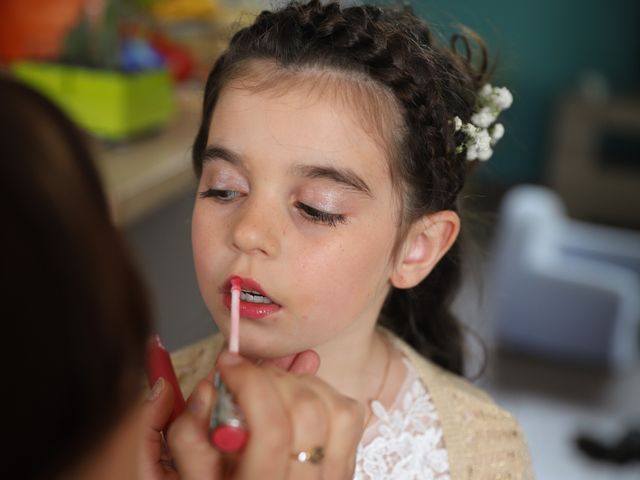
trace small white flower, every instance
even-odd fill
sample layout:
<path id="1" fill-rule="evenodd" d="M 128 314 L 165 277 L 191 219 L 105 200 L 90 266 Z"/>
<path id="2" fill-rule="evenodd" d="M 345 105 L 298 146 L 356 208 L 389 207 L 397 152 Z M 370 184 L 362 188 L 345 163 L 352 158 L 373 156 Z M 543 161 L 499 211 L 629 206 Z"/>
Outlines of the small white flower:
<path id="1" fill-rule="evenodd" d="M 467 147 L 467 152 L 466 159 L 470 161 L 475 160 L 478 158 L 478 151 L 476 147 L 474 146 L 471 146 Z"/>
<path id="2" fill-rule="evenodd" d="M 478 151 L 478 159 L 482 161 L 486 161 L 487 160 L 492 156 L 493 152 L 494 151 L 490 148 L 486 148 L 488 149 L 483 149 Z"/>
<path id="3" fill-rule="evenodd" d="M 492 144 L 494 144 L 504 136 L 505 129 L 503 125 L 500 123 L 496 123 L 492 128 L 490 133 L 492 141 Z"/>
<path id="4" fill-rule="evenodd" d="M 476 147 L 479 151 L 486 150 L 491 148 L 491 137 L 486 129 L 479 129 L 477 133 L 476 132 L 475 143 Z"/>
<path id="5" fill-rule="evenodd" d="M 487 83 L 488 84 L 483 85 L 479 91 L 479 93 L 478 91 L 480 97 L 485 98 L 489 97 L 493 92 L 493 88 L 491 84 Z"/>
<path id="6" fill-rule="evenodd" d="M 490 126 L 496 119 L 496 115 L 487 107 L 483 107 L 477 112 L 472 115 L 471 120 L 473 124 L 477 126 L 482 128 L 486 128 Z"/>
<path id="7" fill-rule="evenodd" d="M 494 89 L 493 94 L 493 102 L 500 110 L 504 110 L 510 107 L 513 101 L 513 97 L 510 91 L 505 87 L 499 87 Z"/>
<path id="8" fill-rule="evenodd" d="M 464 123 L 461 128 L 463 132 L 468 136 L 466 137 L 473 139 L 477 133 L 479 129 L 474 125 L 470 123 Z"/>
<path id="9" fill-rule="evenodd" d="M 510 107 L 513 101 L 512 95 L 506 87 L 495 87 L 486 83 L 478 92 L 476 110 L 471 117 L 471 123 L 464 123 L 457 115 L 453 120 L 456 131 L 462 130 L 466 138 L 456 149 L 456 154 L 466 150 L 466 160 L 479 160 L 484 161 L 490 158 L 493 153 L 492 147 L 503 137 L 505 130 L 504 125 L 495 122 L 501 111 Z"/>

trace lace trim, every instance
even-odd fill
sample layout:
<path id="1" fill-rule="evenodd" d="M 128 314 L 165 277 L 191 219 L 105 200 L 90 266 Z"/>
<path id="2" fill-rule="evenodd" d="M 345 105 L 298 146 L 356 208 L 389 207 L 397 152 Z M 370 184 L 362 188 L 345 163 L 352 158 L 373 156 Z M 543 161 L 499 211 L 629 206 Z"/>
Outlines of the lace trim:
<path id="1" fill-rule="evenodd" d="M 436 410 L 429 394 L 413 366 L 408 360 L 404 359 L 407 372 L 404 383 L 392 405 L 388 411 L 377 399 L 371 402 L 372 412 L 377 421 L 367 428 L 358 447 L 354 480 L 449 480 L 449 464 L 442 431 Z"/>

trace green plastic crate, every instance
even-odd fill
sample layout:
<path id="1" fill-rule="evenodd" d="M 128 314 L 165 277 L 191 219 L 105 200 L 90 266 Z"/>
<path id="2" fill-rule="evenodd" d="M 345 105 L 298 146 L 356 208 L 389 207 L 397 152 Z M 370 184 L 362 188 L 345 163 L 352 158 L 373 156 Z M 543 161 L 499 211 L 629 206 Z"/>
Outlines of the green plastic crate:
<path id="1" fill-rule="evenodd" d="M 58 64 L 27 62 L 19 62 L 12 67 L 16 76 L 43 93 L 59 105 L 81 126 L 97 136 L 109 140 L 120 140 L 137 136 L 156 129 L 166 124 L 170 119 L 174 110 L 173 92 L 170 74 L 165 70 L 156 70 L 137 73 L 125 73 L 92 69 Z"/>

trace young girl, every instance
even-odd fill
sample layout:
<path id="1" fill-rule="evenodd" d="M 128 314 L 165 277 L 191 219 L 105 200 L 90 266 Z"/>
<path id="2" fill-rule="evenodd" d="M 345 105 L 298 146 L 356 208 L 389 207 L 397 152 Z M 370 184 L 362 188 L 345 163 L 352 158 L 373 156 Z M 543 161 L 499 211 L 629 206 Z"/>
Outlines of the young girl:
<path id="1" fill-rule="evenodd" d="M 337 3 L 294 3 L 274 12 L 263 11 L 250 26 L 239 31 L 213 67 L 206 85 L 202 123 L 194 143 L 193 158 L 199 186 L 193 213 L 192 238 L 197 278 L 205 302 L 222 334 L 185 349 L 173 356 L 185 391 L 208 371 L 229 332 L 230 277 L 242 277 L 240 347 L 242 355 L 258 360 L 279 358 L 286 364 L 303 350 L 315 350 L 322 361 L 317 375 L 342 392 L 367 406 L 365 426 L 357 452 L 355 479 L 531 478 L 532 472 L 524 440 L 515 419 L 463 379 L 462 330 L 448 309 L 459 275 L 459 221 L 457 201 L 468 169 L 491 155 L 491 147 L 504 132 L 495 116 L 512 101 L 509 92 L 486 84 L 486 54 L 477 70 L 472 64 L 468 40 L 456 37 L 467 49 L 464 56 L 437 43 L 427 25 L 411 13 L 368 6 L 341 8 Z M 316 444 L 301 447 L 332 449 L 320 427 Z"/>

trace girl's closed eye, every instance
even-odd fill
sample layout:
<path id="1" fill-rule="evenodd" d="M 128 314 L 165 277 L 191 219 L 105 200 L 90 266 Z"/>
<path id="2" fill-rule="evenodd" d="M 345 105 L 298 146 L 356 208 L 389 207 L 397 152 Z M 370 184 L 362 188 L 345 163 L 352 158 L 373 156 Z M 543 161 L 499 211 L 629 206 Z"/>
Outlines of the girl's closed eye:
<path id="1" fill-rule="evenodd" d="M 199 197 L 205 199 L 210 198 L 219 203 L 230 203 L 248 193 L 248 185 L 244 179 L 233 171 L 221 168 L 215 164 L 216 169 L 212 169 L 208 177 L 204 178 L 202 183 L 206 186 L 203 190 L 199 192 Z"/>
<path id="2" fill-rule="evenodd" d="M 238 172 L 235 168 L 221 161 L 215 161 L 207 165 L 203 170 L 201 181 L 202 190 L 198 194 L 199 198 L 206 199 L 210 198 L 219 203 L 225 204 L 230 203 L 239 198 L 249 193 L 249 185 L 245 177 Z"/>
<path id="3" fill-rule="evenodd" d="M 297 200 L 294 205 L 300 211 L 304 218 L 311 222 L 323 224 L 334 227 L 341 223 L 346 223 L 347 219 L 346 215 L 327 212 L 313 207 Z"/>
<path id="4" fill-rule="evenodd" d="M 209 188 L 205 190 L 198 193 L 201 198 L 212 198 L 219 202 L 223 203 L 227 203 L 232 201 L 241 196 L 243 193 L 236 191 L 232 190 L 220 189 Z"/>
<path id="5" fill-rule="evenodd" d="M 305 219 L 314 223 L 324 224 L 335 227 L 340 223 L 346 223 L 347 219 L 345 215 L 327 212 L 313 207 L 297 200 L 294 205 L 301 213 Z M 211 198 L 220 203 L 229 203 L 244 195 L 238 191 L 223 189 L 209 188 L 198 193 L 201 198 Z"/>

